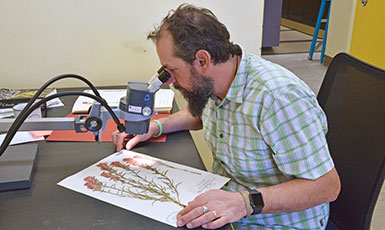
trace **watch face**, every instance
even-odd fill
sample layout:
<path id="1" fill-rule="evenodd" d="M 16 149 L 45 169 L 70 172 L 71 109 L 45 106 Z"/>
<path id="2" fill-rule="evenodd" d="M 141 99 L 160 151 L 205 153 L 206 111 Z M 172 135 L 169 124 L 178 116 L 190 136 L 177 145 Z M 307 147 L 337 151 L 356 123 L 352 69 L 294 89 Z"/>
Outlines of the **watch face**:
<path id="1" fill-rule="evenodd" d="M 258 194 L 252 194 L 252 203 L 258 208 L 262 208 L 264 205 L 261 193 L 258 192 Z"/>
<path id="2" fill-rule="evenodd" d="M 251 206 L 253 210 L 252 215 L 255 215 L 261 213 L 264 206 L 263 198 L 261 193 L 259 191 L 255 190 L 251 190 L 249 191 L 250 195 L 250 200 Z"/>

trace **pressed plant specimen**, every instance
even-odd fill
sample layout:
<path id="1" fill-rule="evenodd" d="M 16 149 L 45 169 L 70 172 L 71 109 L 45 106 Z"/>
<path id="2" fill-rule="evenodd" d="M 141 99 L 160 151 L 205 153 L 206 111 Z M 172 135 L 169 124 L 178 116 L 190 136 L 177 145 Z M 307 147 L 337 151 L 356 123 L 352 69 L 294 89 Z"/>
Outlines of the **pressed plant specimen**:
<path id="1" fill-rule="evenodd" d="M 161 202 L 172 202 L 182 207 L 186 206 L 180 202 L 179 193 L 177 188 L 180 183 L 176 183 L 171 179 L 167 175 L 168 170 L 160 170 L 153 165 L 146 163 L 146 158 L 135 156 L 131 158 L 124 158 L 123 162 L 117 161 L 109 163 L 100 163 L 96 166 L 101 169 L 101 176 L 106 178 L 116 183 L 109 183 L 100 181 L 94 176 L 89 176 L 83 179 L 87 182 L 83 185 L 92 190 L 107 193 L 119 196 L 139 199 L 144 200 L 153 200 L 153 204 L 158 201 Z M 144 170 L 148 170 L 154 177 L 150 178 L 141 173 Z"/>
<path id="2" fill-rule="evenodd" d="M 200 175 L 201 175 L 201 173 L 184 168 L 179 168 L 166 163 L 162 161 L 144 156 L 135 155 L 135 156 L 131 158 L 127 158 L 128 163 L 135 165 L 144 165 L 144 164 L 148 165 L 152 165 L 156 163 L 163 166 L 177 170 L 195 174 Z"/>

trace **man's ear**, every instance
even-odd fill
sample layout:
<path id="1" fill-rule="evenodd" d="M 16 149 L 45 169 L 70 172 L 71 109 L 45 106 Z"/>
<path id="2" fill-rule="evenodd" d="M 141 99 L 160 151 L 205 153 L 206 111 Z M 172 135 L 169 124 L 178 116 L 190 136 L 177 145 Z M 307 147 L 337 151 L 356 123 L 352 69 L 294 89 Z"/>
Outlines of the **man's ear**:
<path id="1" fill-rule="evenodd" d="M 202 50 L 198 50 L 195 55 L 196 60 L 194 62 L 195 67 L 197 71 L 201 71 L 201 73 L 205 73 L 209 67 L 211 63 L 211 56 L 209 52 L 205 50 L 201 49 Z"/>

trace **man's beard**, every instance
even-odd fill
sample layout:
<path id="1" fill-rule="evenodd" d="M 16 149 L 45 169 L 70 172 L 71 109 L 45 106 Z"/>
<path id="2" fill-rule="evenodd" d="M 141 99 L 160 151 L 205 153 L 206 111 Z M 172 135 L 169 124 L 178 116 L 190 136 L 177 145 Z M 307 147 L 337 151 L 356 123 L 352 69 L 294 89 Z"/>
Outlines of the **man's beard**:
<path id="1" fill-rule="evenodd" d="M 188 108 L 191 114 L 196 117 L 201 117 L 204 109 L 210 97 L 214 96 L 214 87 L 213 80 L 209 78 L 199 74 L 191 68 L 190 73 L 191 73 L 192 93 L 186 90 L 174 82 L 174 88 L 180 91 L 183 96 L 188 102 Z"/>

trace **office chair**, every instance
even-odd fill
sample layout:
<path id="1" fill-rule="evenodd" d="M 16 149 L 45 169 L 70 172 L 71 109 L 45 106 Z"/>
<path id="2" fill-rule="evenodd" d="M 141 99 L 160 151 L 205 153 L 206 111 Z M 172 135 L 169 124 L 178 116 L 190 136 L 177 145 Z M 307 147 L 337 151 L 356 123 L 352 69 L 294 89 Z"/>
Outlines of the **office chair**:
<path id="1" fill-rule="evenodd" d="M 374 208 L 384 180 L 385 168 L 385 71 L 365 63 L 345 53 L 341 53 L 335 56 L 330 64 L 320 89 L 317 99 L 327 115 L 329 130 L 327 136 L 330 151 L 341 180 L 341 191 L 337 200 L 330 204 L 330 216 L 327 229 L 369 229 Z"/>

